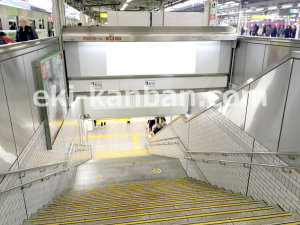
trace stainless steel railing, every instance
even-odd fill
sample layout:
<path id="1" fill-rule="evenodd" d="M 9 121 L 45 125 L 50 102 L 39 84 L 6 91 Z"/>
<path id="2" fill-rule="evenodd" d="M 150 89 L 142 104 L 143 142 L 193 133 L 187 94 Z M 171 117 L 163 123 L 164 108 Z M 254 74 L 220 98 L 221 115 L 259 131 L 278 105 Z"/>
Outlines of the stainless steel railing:
<path id="1" fill-rule="evenodd" d="M 52 176 L 68 171 L 78 165 L 72 165 L 74 156 L 77 151 L 75 150 L 80 149 L 85 151 L 89 151 L 89 156 L 87 160 L 87 161 L 91 159 L 92 157 L 92 150 L 90 145 L 78 144 L 74 144 L 72 143 L 70 147 L 69 151 L 66 157 L 67 159 L 68 160 L 62 162 L 56 163 L 52 163 L 34 167 L 22 169 L 20 170 L 10 171 L 3 173 L 0 174 L 1 175 L 8 175 L 16 173 L 25 172 L 31 170 L 43 168 L 56 165 L 65 164 L 64 166 L 68 165 L 68 167 L 64 169 L 48 174 L 30 181 L 4 190 L 0 190 L 0 195 L 9 191 L 19 188 L 23 188 L 37 181 L 41 180 L 45 180 L 45 178 L 49 178 Z M 83 161 L 79 164 L 84 163 Z M 78 147 L 76 146 L 82 146 L 80 147 L 76 148 Z"/>
<path id="2" fill-rule="evenodd" d="M 226 165 L 226 163 L 232 164 L 243 164 L 245 168 L 246 167 L 251 165 L 267 167 L 279 168 L 291 170 L 292 169 L 296 170 L 300 170 L 300 167 L 294 167 L 281 165 L 263 164 L 247 162 L 232 161 L 226 160 L 210 159 L 204 158 L 188 157 L 184 157 L 187 159 L 198 160 L 202 160 L 204 162 L 214 161 L 218 162 L 223 165 Z M 285 172 L 290 172 L 292 171 L 288 171 L 282 170 Z"/>
<path id="3" fill-rule="evenodd" d="M 173 137 L 171 138 L 167 138 L 154 141 L 150 141 L 150 144 L 148 146 L 170 145 L 177 145 L 187 153 L 206 154 L 204 155 L 215 154 L 221 154 L 224 156 L 232 154 L 236 154 L 247 155 L 252 158 L 255 155 L 287 155 L 292 159 L 296 159 L 300 154 L 300 153 L 290 152 L 238 152 L 216 151 L 188 151 L 184 146 L 179 137 Z M 234 164 L 242 164 L 246 167 L 251 165 L 268 167 L 279 168 L 283 169 L 284 172 L 291 172 L 290 170 L 294 169 L 296 170 L 300 170 L 300 167 L 294 167 L 281 165 L 263 164 L 246 162 L 232 161 L 226 160 L 210 159 L 206 158 L 190 157 L 183 157 L 186 159 L 197 160 L 201 160 L 204 162 L 214 161 L 218 162 L 223 165 L 227 163 Z M 179 141 L 172 142 L 168 142 L 152 144 L 151 143 L 154 142 L 169 140 L 170 139 L 176 139 Z"/>

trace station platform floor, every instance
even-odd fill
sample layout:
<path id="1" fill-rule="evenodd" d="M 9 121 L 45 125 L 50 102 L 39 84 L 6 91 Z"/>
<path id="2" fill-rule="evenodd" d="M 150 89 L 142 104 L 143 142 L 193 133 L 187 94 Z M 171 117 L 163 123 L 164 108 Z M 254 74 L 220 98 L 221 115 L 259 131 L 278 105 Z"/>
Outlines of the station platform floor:
<path id="1" fill-rule="evenodd" d="M 140 122 L 136 121 L 131 123 L 123 122 L 109 122 L 102 128 L 100 124 L 97 124 L 97 126 L 93 131 L 89 132 L 89 137 L 88 144 L 92 146 L 93 158 L 118 157 L 122 156 L 145 155 L 149 154 L 146 148 L 145 142 L 146 121 Z"/>

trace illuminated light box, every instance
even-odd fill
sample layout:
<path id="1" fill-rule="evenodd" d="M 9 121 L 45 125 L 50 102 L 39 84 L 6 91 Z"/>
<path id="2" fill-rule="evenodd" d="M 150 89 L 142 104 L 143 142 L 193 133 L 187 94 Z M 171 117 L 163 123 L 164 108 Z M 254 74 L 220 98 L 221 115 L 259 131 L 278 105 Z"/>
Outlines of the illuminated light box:
<path id="1" fill-rule="evenodd" d="M 144 75 L 167 74 L 195 74 L 196 62 L 196 42 L 121 42 L 117 43 L 106 43 L 107 75 Z"/>

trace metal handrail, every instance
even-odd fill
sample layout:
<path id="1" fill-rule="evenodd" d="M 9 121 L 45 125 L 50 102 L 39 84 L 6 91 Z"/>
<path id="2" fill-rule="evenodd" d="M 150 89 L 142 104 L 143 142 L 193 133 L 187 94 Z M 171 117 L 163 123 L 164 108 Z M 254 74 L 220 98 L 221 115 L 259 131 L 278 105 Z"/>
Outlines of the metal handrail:
<path id="1" fill-rule="evenodd" d="M 174 139 L 178 139 L 178 137 L 174 137 L 176 136 L 168 138 L 167 138 L 156 140 L 152 140 L 154 141 L 150 140 L 150 142 L 157 142 L 167 140 Z"/>
<path id="2" fill-rule="evenodd" d="M 55 163 L 51 163 L 47 164 L 34 167 L 26 168 L 12 171 L 8 171 L 3 173 L 0 173 L 0 176 L 4 176 L 5 175 L 17 173 L 31 170 L 42 168 L 51 166 L 63 164 L 69 162 L 67 161 L 61 161 L 63 162 Z"/>
<path id="3" fill-rule="evenodd" d="M 3 173 L 0 173 L 0 176 L 3 176 L 11 174 L 23 172 L 31 170 L 33 170 L 46 167 L 58 165 L 63 164 L 68 162 L 70 160 L 66 160 L 61 162 L 55 163 L 51 163 L 43 165 L 38 165 L 40 166 L 26 168 L 12 171 L 8 171 Z M 69 159 L 71 151 L 72 150 L 74 145 L 79 145 L 77 144 L 73 144 L 72 142 L 70 149 L 69 154 L 68 152 L 68 156 L 67 158 Z M 87 146 L 89 146 L 88 144 Z"/>
<path id="4" fill-rule="evenodd" d="M 186 159 L 199 160 L 203 160 L 203 162 L 207 161 L 216 161 L 220 163 L 226 163 L 243 164 L 244 166 L 247 165 L 252 165 L 268 167 L 278 168 L 287 169 L 291 169 L 300 170 L 300 167 L 295 167 L 280 165 L 263 164 L 247 162 L 231 161 L 224 160 L 210 159 L 203 158 L 189 157 L 185 157 Z"/>
<path id="5" fill-rule="evenodd" d="M 300 153 L 292 152 L 234 152 L 216 151 L 210 151 L 212 152 L 206 151 L 190 151 L 184 150 L 188 153 L 196 153 L 209 155 L 210 154 L 223 154 L 224 156 L 228 154 L 243 154 L 251 156 L 252 155 L 282 155 L 295 156 L 299 156 L 300 154 Z M 177 142 L 163 142 L 165 143 L 150 144 L 149 146 L 167 145 L 180 144 Z M 178 140 L 181 142 L 181 141 L 179 138 Z M 167 140 L 168 138 L 164 139 Z M 174 139 L 173 137 L 172 139 Z"/>
<path id="6" fill-rule="evenodd" d="M 2 191 L 0 189 L 0 195 L 3 193 L 13 190 L 17 188 L 23 187 L 34 182 L 39 181 L 37 180 L 42 180 L 48 177 L 50 177 L 59 173 L 65 172 L 70 169 L 71 166 L 70 166 L 66 168 L 53 173 L 48 174 L 44 176 L 40 177 L 25 183 Z M 52 164 L 47 164 L 45 165 L 51 166 L 59 164 L 71 162 L 69 165 L 71 165 L 73 160 L 74 155 L 75 151 L 76 153 L 74 145 L 72 142 L 70 149 L 70 150 L 68 154 L 68 160 L 60 163 Z M 20 171 L 10 171 L 9 174 L 14 173 L 25 171 L 27 171 L 24 169 Z M 31 168 L 29 169 L 34 169 L 44 167 L 46 166 L 44 165 L 42 166 L 40 166 Z M 91 153 L 91 149 L 92 150 L 90 145 L 86 145 L 89 146 L 89 149 L 88 149 Z M 70 157 L 71 153 L 72 155 L 71 161 L 69 157 Z M 92 157 L 92 154 L 90 154 L 90 157 Z M 70 152 L 72 152 L 73 149 L 73 153 Z"/>
<path id="7" fill-rule="evenodd" d="M 195 153 L 208 154 L 206 155 L 213 154 L 239 154 L 256 155 L 300 155 L 300 153 L 292 152 L 233 152 L 217 151 L 208 152 L 206 151 L 186 151 L 189 153 Z"/>
<path id="8" fill-rule="evenodd" d="M 2 191 L 0 191 L 0 195 L 4 193 L 15 189 L 21 187 L 25 186 L 32 183 L 46 178 L 57 174 L 69 170 L 69 166 L 68 168 L 52 173 L 49 174 L 33 180 L 23 184 L 16 186 L 13 187 Z"/>

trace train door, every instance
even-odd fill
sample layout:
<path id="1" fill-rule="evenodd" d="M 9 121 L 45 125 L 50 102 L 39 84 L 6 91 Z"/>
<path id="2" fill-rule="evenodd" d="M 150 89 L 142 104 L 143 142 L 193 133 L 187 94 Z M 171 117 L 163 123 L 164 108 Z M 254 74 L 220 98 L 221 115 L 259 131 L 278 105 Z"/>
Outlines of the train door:
<path id="1" fill-rule="evenodd" d="M 44 19 L 40 19 L 39 22 L 39 29 L 44 29 Z"/>

